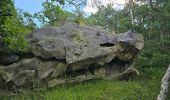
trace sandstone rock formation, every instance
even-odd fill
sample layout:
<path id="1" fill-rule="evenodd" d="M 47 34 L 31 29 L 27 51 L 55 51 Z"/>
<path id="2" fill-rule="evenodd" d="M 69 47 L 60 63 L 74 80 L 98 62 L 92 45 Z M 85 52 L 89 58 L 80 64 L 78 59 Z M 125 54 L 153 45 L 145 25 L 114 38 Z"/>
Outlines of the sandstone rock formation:
<path id="1" fill-rule="evenodd" d="M 78 82 L 84 81 L 86 80 L 99 78 L 104 79 L 111 79 L 120 77 L 130 69 L 134 69 L 133 66 L 133 61 L 138 53 L 142 48 L 144 43 L 142 35 L 135 33 L 131 32 L 127 32 L 115 35 L 113 35 L 100 27 L 80 26 L 74 23 L 67 23 L 59 27 L 44 28 L 38 29 L 31 33 L 29 40 L 30 44 L 28 52 L 22 53 L 11 53 L 13 54 L 7 53 L 7 54 L 0 52 L 0 85 L 3 86 L 3 85 L 17 88 L 22 87 L 27 87 L 27 88 L 44 86 L 53 87 L 58 84 Z"/>

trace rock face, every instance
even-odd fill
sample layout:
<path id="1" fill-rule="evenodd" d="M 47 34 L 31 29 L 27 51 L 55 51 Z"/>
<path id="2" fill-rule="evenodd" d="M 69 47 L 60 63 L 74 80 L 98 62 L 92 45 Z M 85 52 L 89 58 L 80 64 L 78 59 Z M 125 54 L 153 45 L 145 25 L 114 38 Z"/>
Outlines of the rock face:
<path id="1" fill-rule="evenodd" d="M 45 28 L 38 29 L 31 33 L 31 35 L 29 39 L 30 43 L 29 53 L 24 53 L 19 55 L 15 54 L 6 55 L 6 53 L 4 57 L 0 52 L 0 84 L 10 85 L 11 87 L 15 86 L 16 87 L 38 87 L 45 86 L 52 87 L 58 84 L 78 82 L 84 81 L 86 80 L 99 78 L 104 79 L 109 79 L 118 78 L 122 77 L 125 72 L 130 69 L 134 69 L 133 66 L 133 61 L 138 53 L 142 48 L 144 43 L 142 35 L 135 33 L 131 32 L 127 32 L 115 35 L 112 34 L 99 27 L 81 26 L 77 24 L 73 23 L 67 23 L 59 27 Z"/>

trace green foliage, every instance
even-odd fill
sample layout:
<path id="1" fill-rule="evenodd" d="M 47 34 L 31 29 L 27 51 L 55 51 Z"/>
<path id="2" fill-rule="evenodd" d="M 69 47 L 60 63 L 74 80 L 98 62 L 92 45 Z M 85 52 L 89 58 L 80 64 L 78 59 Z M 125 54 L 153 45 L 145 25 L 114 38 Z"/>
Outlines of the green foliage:
<path id="1" fill-rule="evenodd" d="M 42 22 L 43 25 L 48 26 L 56 26 L 60 25 L 66 21 L 68 17 L 67 13 L 62 9 L 61 8 L 58 4 L 54 4 L 57 3 L 53 0 L 49 1 L 46 1 L 42 3 L 43 9 L 41 12 L 35 14 L 35 17 L 41 22 Z"/>
<path id="2" fill-rule="evenodd" d="M 126 14 L 125 10 L 120 11 L 116 10 L 111 6 L 113 5 L 108 5 L 107 7 L 103 7 L 103 6 L 100 7 L 98 12 L 94 14 L 91 15 L 87 20 L 86 24 L 91 25 L 95 25 L 102 26 L 107 30 L 111 31 L 115 31 L 117 33 L 124 32 L 130 29 L 132 26 L 129 19 L 130 19 L 128 15 Z"/>
<path id="3" fill-rule="evenodd" d="M 61 3 L 59 4 L 63 5 L 65 4 L 65 0 L 50 0 L 54 2 L 56 2 L 54 1 Z"/>
<path id="4" fill-rule="evenodd" d="M 2 37 L 1 39 L 1 43 L 2 41 L 5 45 L 6 46 L 11 49 L 14 50 L 24 51 L 26 49 L 27 43 L 26 39 L 25 38 L 25 34 L 23 34 L 30 30 L 26 28 L 25 27 L 21 20 L 20 21 L 20 17 L 17 12 L 15 8 L 12 0 L 4 0 L 0 1 L 0 10 L 1 8 L 3 13 L 4 13 L 8 11 L 11 11 L 9 12 L 11 16 L 0 16 L 0 34 L 1 32 L 0 36 Z"/>
<path id="5" fill-rule="evenodd" d="M 75 20 L 72 22 L 75 22 L 81 25 L 84 25 L 85 23 L 85 19 L 83 15 L 81 14 L 82 15 L 75 16 Z"/>
<path id="6" fill-rule="evenodd" d="M 25 39 L 25 34 L 23 34 L 27 31 L 23 28 L 25 27 L 20 26 L 15 20 L 7 19 L 5 25 L 6 28 L 7 26 L 7 31 L 4 35 L 6 36 L 3 38 L 3 40 L 8 47 L 13 50 L 17 50 L 21 51 L 25 50 L 27 45 L 27 41 Z"/>
<path id="7" fill-rule="evenodd" d="M 144 49 L 140 54 L 137 59 L 138 59 L 136 63 L 136 66 L 140 67 L 138 68 L 153 67 L 166 67 L 164 68 L 168 67 L 170 60 L 170 56 L 169 58 L 170 52 L 161 52 L 161 50 L 157 49 Z"/>
<path id="8" fill-rule="evenodd" d="M 28 12 L 26 12 L 21 9 L 17 9 L 18 19 L 24 28 L 31 31 L 32 29 L 33 31 L 36 27 L 36 23 L 34 21 L 34 16 Z"/>
<path id="9" fill-rule="evenodd" d="M 40 21 L 43 26 L 57 26 L 61 25 L 65 22 L 75 22 L 80 24 L 83 25 L 85 21 L 85 19 L 83 15 L 83 13 L 80 9 L 80 6 L 83 6 L 79 4 L 81 4 L 85 5 L 84 4 L 85 1 L 81 1 L 77 2 L 76 0 L 48 0 L 50 1 L 46 1 L 42 3 L 43 9 L 42 11 L 34 14 L 35 18 L 36 18 Z M 75 8 L 75 11 L 71 12 L 66 11 L 61 8 L 61 6 L 69 6 L 67 5 L 73 6 L 71 7 Z"/>

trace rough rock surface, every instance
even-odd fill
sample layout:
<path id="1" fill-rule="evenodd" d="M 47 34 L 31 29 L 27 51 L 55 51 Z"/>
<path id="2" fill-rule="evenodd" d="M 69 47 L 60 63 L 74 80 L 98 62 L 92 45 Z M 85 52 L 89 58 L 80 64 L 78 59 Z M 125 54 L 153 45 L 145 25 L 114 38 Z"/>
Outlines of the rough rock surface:
<path id="1" fill-rule="evenodd" d="M 0 64 L 7 65 L 17 62 L 19 60 L 19 56 L 17 54 L 13 54 L 5 53 L 7 54 L 2 53 L 2 55 L 0 52 Z"/>
<path id="2" fill-rule="evenodd" d="M 0 64 L 0 82 L 1 86 L 5 85 L 9 85 L 16 88 L 25 87 L 39 87 L 44 86 L 53 87 L 58 84 L 78 82 L 84 81 L 86 80 L 99 78 L 103 79 L 107 79 L 120 78 L 123 74 L 121 73 L 127 72 L 130 68 L 133 69 L 133 61 L 138 53 L 142 48 L 144 43 L 142 35 L 135 33 L 131 32 L 127 32 L 115 35 L 112 34 L 99 27 L 81 26 L 77 24 L 73 23 L 66 23 L 59 27 L 44 28 L 38 29 L 32 32 L 29 39 L 30 43 L 29 53 L 24 53 L 19 55 L 13 54 L 6 56 L 0 56 L 1 59 Z"/>

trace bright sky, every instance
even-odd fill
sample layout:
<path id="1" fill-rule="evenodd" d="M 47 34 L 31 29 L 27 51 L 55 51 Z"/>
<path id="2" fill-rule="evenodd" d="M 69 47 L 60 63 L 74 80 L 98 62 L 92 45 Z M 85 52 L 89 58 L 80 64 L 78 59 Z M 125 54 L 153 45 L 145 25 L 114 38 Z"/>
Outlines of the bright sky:
<path id="1" fill-rule="evenodd" d="M 20 9 L 24 9 L 24 10 L 29 12 L 32 13 L 38 12 L 42 10 L 42 6 L 41 3 L 46 0 L 14 0 L 15 4 L 16 7 Z"/>
<path id="2" fill-rule="evenodd" d="M 33 13 L 38 12 L 42 10 L 42 6 L 41 3 L 46 0 L 14 0 L 15 4 L 16 7 L 20 9 L 24 9 L 24 10 L 29 12 L 33 14 Z M 102 4 L 103 5 L 108 5 L 106 4 L 114 2 L 116 5 L 114 7 L 118 9 L 121 9 L 122 8 L 122 4 L 126 3 L 125 2 L 125 0 L 99 0 Z M 87 0 L 87 4 L 85 8 L 82 9 L 87 13 L 95 13 L 97 11 L 97 7 L 93 5 L 92 6 L 93 0 Z"/>
<path id="3" fill-rule="evenodd" d="M 114 4 L 114 8 L 118 9 L 122 9 L 123 5 L 124 3 L 125 5 L 125 0 L 97 0 L 102 3 L 101 4 L 105 6 L 110 3 L 113 3 Z M 83 10 L 87 13 L 93 13 L 97 12 L 97 8 L 94 4 L 93 6 L 94 2 L 94 0 L 87 0 L 87 4 L 85 8 Z"/>

